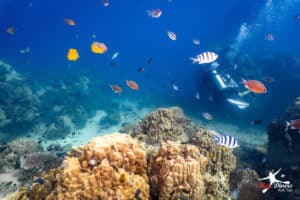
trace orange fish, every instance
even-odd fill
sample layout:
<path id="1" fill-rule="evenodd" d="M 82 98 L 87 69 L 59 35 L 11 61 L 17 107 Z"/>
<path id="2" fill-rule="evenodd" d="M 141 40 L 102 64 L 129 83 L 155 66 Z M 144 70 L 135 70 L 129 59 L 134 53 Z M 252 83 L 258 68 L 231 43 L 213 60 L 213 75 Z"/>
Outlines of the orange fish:
<path id="1" fill-rule="evenodd" d="M 110 85 L 110 87 L 114 92 L 119 94 L 122 93 L 122 89 L 119 85 L 113 84 L 115 85 Z"/>
<path id="2" fill-rule="evenodd" d="M 79 56 L 78 51 L 76 49 L 72 48 L 70 48 L 67 55 L 67 59 L 70 61 L 74 61 L 78 60 Z"/>
<path id="3" fill-rule="evenodd" d="M 107 50 L 107 48 L 105 44 L 103 43 L 97 42 L 93 42 L 91 46 L 91 51 L 96 54 L 102 54 L 106 52 Z"/>
<path id="4" fill-rule="evenodd" d="M 139 90 L 139 87 L 137 83 L 131 80 L 126 80 L 126 82 L 127 86 L 131 88 L 133 90 Z"/>
<path id="5" fill-rule="evenodd" d="M 13 27 L 8 27 L 6 31 L 8 34 L 13 35 L 15 34 L 15 28 Z"/>
<path id="6" fill-rule="evenodd" d="M 67 25 L 71 26 L 75 26 L 75 21 L 74 20 L 69 18 L 65 18 L 64 21 Z"/>
<path id="7" fill-rule="evenodd" d="M 243 80 L 243 83 L 247 89 L 248 89 L 254 93 L 260 93 L 258 94 L 266 93 L 267 91 L 266 87 L 265 86 L 262 82 L 255 80 Z"/>

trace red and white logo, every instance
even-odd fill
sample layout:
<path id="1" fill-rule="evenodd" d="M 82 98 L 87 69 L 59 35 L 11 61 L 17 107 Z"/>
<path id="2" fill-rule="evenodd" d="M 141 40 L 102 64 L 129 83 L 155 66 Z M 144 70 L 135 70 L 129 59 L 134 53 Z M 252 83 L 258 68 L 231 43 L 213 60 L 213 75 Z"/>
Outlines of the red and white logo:
<path id="1" fill-rule="evenodd" d="M 292 192 L 290 191 L 293 186 L 294 185 L 290 184 L 290 181 L 285 181 L 279 180 L 275 177 L 281 170 L 281 168 L 274 173 L 271 170 L 269 173 L 267 177 L 262 178 L 258 179 L 261 180 L 261 181 L 258 186 L 261 190 L 262 188 L 262 193 L 266 193 L 269 189 L 274 188 L 274 189 L 278 189 L 279 192 Z M 268 183 L 263 182 L 263 180 L 268 180 Z"/>

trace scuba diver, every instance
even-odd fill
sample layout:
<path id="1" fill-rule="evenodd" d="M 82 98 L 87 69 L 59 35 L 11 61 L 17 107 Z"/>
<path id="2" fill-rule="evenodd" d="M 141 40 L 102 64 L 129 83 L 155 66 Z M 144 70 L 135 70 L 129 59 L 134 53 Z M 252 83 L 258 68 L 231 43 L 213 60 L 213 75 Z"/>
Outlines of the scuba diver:
<path id="1" fill-rule="evenodd" d="M 210 100 L 214 100 L 214 102 L 219 103 L 226 103 L 230 105 L 232 105 L 240 109 L 244 109 L 249 107 L 249 103 L 244 100 L 244 98 L 240 97 L 239 94 L 239 86 L 229 74 L 222 73 L 220 72 L 216 69 L 212 69 L 212 70 L 207 71 L 205 75 L 204 74 L 203 84 L 208 87 L 208 89 L 211 93 Z"/>

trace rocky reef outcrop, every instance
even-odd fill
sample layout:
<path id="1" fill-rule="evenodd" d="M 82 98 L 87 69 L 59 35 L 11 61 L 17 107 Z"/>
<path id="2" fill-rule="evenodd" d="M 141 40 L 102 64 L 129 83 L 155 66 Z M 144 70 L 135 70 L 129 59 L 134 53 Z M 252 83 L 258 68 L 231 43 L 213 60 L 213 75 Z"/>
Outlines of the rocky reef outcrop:
<path id="1" fill-rule="evenodd" d="M 43 185 L 37 182 L 32 183 L 27 195 L 31 199 L 101 199 L 162 199 L 221 200 L 231 198 L 231 178 L 236 168 L 236 159 L 231 150 L 225 149 L 215 144 L 211 138 L 215 133 L 202 128 L 198 128 L 191 123 L 177 107 L 168 109 L 160 109 L 152 113 L 131 129 L 131 135 L 116 133 L 94 138 L 86 146 L 76 147 L 69 153 L 60 167 L 51 170 L 40 177 L 43 181 Z M 179 138 L 185 138 L 181 142 Z"/>
<path id="2" fill-rule="evenodd" d="M 33 93 L 27 82 L 25 77 L 15 71 L 10 65 L 0 61 L 0 131 L 5 133 L 12 132 L 16 134 L 23 132 L 30 129 L 39 116 L 38 108 L 39 104 L 39 100 Z M 5 139 L 13 137 L 13 135 L 7 134 L 8 135 L 1 136 Z"/>
<path id="3" fill-rule="evenodd" d="M 286 129 L 286 122 L 291 120 L 300 118 L 300 108 L 299 97 L 295 99 L 295 100 L 286 110 L 281 119 L 274 120 L 269 124 L 268 129 L 268 137 L 269 139 L 267 151 L 267 164 L 266 168 L 271 170 L 272 169 L 276 170 L 280 168 L 283 170 L 281 170 L 293 185 L 294 191 L 282 194 L 283 193 L 278 193 L 274 194 L 277 199 L 284 199 L 288 198 L 295 199 L 300 199 L 299 191 L 297 190 L 300 186 L 300 139 L 299 134 L 297 129 Z"/>
<path id="4" fill-rule="evenodd" d="M 300 166 L 300 139 L 299 134 L 297 129 L 286 129 L 287 121 L 300 118 L 300 106 L 297 102 L 298 97 L 287 109 L 282 118 L 283 120 L 274 120 L 269 124 L 268 129 L 269 142 L 267 155 L 269 160 L 270 164 L 275 167 L 292 168 L 290 167 Z"/>
<path id="5" fill-rule="evenodd" d="M 260 188 L 258 187 L 260 183 L 259 177 L 255 170 L 254 170 L 247 168 L 243 170 L 238 170 L 231 176 L 233 176 L 231 180 L 233 181 L 231 184 L 232 189 L 233 193 L 237 193 L 235 198 L 239 200 L 266 200 L 270 198 L 262 193 Z"/>
<path id="6" fill-rule="evenodd" d="M 56 118 L 53 123 L 49 124 L 48 125 L 44 133 L 44 137 L 49 140 L 55 140 L 53 139 L 63 138 L 67 136 L 71 131 L 71 127 L 66 121 L 63 117 L 56 117 Z"/>
<path id="7" fill-rule="evenodd" d="M 41 145 L 30 139 L 17 139 L 7 144 L 0 145 L 0 198 L 18 189 L 22 185 L 32 180 L 34 176 L 39 174 L 52 168 L 58 167 L 62 163 L 62 158 L 58 157 L 55 151 L 44 151 Z"/>
<path id="8" fill-rule="evenodd" d="M 158 144 L 164 141 L 174 141 L 189 142 L 190 138 L 197 130 L 197 129 L 191 122 L 188 118 L 186 118 L 182 110 L 178 107 L 172 107 L 170 108 L 161 108 L 151 113 L 138 123 L 129 133 L 134 137 L 148 144 Z"/>
<path id="9" fill-rule="evenodd" d="M 230 180 L 231 174 L 235 172 L 236 166 L 236 158 L 233 154 L 232 150 L 226 148 L 218 145 L 211 139 L 216 133 L 211 131 L 209 131 L 203 128 L 199 128 L 197 133 L 192 137 L 191 143 L 197 146 L 201 154 L 208 158 L 207 167 L 205 171 L 205 179 L 206 189 L 205 194 L 206 194 L 204 199 L 225 199 L 230 197 Z"/>

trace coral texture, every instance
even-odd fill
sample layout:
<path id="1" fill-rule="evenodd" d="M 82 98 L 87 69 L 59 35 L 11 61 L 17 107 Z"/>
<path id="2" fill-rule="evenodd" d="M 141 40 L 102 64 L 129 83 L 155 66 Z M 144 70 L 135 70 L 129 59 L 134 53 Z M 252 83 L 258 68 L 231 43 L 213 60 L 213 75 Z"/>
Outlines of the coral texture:
<path id="1" fill-rule="evenodd" d="M 152 187 L 155 190 L 151 192 L 158 195 L 159 200 L 176 199 L 189 199 L 193 200 L 202 199 L 205 191 L 204 179 L 203 178 L 203 173 L 207 164 L 207 158 L 200 155 L 198 150 L 196 146 L 186 144 L 182 145 L 174 142 L 170 142 L 162 144 L 157 154 L 153 155 L 149 166 L 150 176 Z"/>
<path id="2" fill-rule="evenodd" d="M 244 170 L 238 170 L 235 175 L 236 187 L 237 187 L 238 195 L 238 199 L 241 200 L 254 200 L 252 199 L 258 200 L 267 199 L 266 195 L 263 195 L 261 191 L 258 186 L 260 182 L 259 179 L 259 177 L 255 171 L 248 168 Z"/>
<path id="3" fill-rule="evenodd" d="M 41 176 L 44 181 L 43 185 L 36 182 L 32 183 L 27 195 L 30 200 L 34 200 L 47 199 L 45 198 L 49 199 L 49 197 L 47 197 L 57 185 L 57 181 L 56 177 L 59 173 L 59 168 L 54 168 L 56 169 L 51 169 L 49 172 L 45 173 Z M 36 176 L 34 179 L 37 178 Z"/>
<path id="4" fill-rule="evenodd" d="M 143 199 L 149 199 L 149 188 L 148 179 L 146 171 L 147 167 L 146 157 L 141 145 L 135 140 L 128 135 L 116 133 L 116 134 L 93 138 L 88 144 L 83 147 L 75 149 L 65 159 L 59 171 L 55 176 L 58 182 L 54 184 L 55 188 L 47 195 L 46 199 L 61 200 L 81 200 L 88 199 L 86 200 L 111 199 L 132 199 L 136 198 Z M 39 199 L 37 194 L 31 191 L 31 196 L 36 197 L 33 199 Z"/>
<path id="5" fill-rule="evenodd" d="M 67 124 L 65 122 L 63 118 L 64 117 L 56 117 L 56 121 L 55 119 L 54 123 L 48 125 L 47 129 L 44 134 L 46 139 L 53 140 L 59 138 L 63 138 L 71 132 L 71 127 Z"/>
<path id="6" fill-rule="evenodd" d="M 22 185 L 26 183 L 31 180 L 34 175 L 38 175 L 43 171 L 48 170 L 51 168 L 60 166 L 62 161 L 60 157 L 59 159 L 56 154 L 56 150 L 49 152 L 44 151 L 41 145 L 33 140 L 29 139 L 17 139 L 5 145 L 0 145 L 0 197 L 4 197 L 5 195 L 14 191 Z"/>
<path id="7" fill-rule="evenodd" d="M 267 161 L 267 165 L 272 169 L 277 169 L 281 168 L 284 170 L 284 174 L 288 177 L 290 182 L 293 184 L 294 188 L 299 188 L 300 186 L 300 149 L 300 139 L 299 134 L 297 129 L 286 129 L 286 121 L 277 120 L 273 120 L 268 127 L 268 138 Z M 293 119 L 300 118 L 300 109 L 299 98 L 297 98 L 286 110 L 281 119 L 285 119 L 288 121 Z M 282 198 L 299 199 L 299 190 L 295 190 L 287 194 L 277 193 L 275 198 L 278 199 Z"/>
<path id="8" fill-rule="evenodd" d="M 27 200 L 26 193 L 27 188 L 24 186 L 22 187 L 21 188 L 21 189 L 14 192 L 9 195 L 8 194 L 5 198 L 1 198 L 0 200 Z"/>
<path id="9" fill-rule="evenodd" d="M 205 172 L 205 181 L 206 189 L 205 194 L 206 194 L 204 199 L 210 200 L 219 199 L 228 199 L 230 195 L 230 175 L 235 171 L 236 167 L 236 159 L 231 150 L 218 145 L 212 140 L 212 136 L 216 134 L 215 132 L 209 131 L 203 128 L 199 128 L 198 132 L 193 136 L 191 143 L 197 146 L 199 150 L 202 155 L 208 158 L 207 170 Z"/>
<path id="10" fill-rule="evenodd" d="M 236 167 L 236 159 L 231 150 L 217 145 L 211 138 L 217 133 L 201 128 L 197 128 L 185 117 L 180 109 L 176 108 L 160 109 L 146 117 L 129 132 L 139 140 L 133 139 L 130 135 L 117 133 L 94 138 L 84 146 L 74 148 L 67 155 L 61 167 L 51 170 L 43 175 L 44 185 L 33 181 L 28 195 L 30 199 L 35 200 L 43 199 L 51 200 L 120 199 L 146 199 L 161 199 L 222 200 L 231 198 L 230 188 L 230 178 Z M 149 150 L 148 165 L 145 149 Z M 51 146 L 50 150 L 57 147 Z M 145 147 L 143 143 L 148 143 Z M 180 140 L 175 142 L 171 140 Z"/>
<path id="11" fill-rule="evenodd" d="M 216 135 L 216 133 L 211 131 L 209 131 L 203 128 L 199 128 L 198 132 L 196 133 L 192 139 L 192 144 L 196 145 L 199 149 L 201 154 L 209 158 L 208 168 L 208 172 L 213 175 L 217 173 L 218 172 L 223 172 L 225 176 L 226 175 L 229 176 L 231 172 L 235 171 L 236 165 L 236 159 L 231 150 L 216 144 L 212 139 L 213 135 Z"/>
<path id="12" fill-rule="evenodd" d="M 35 153 L 31 153 L 27 155 L 22 156 L 20 159 L 20 168 L 26 171 L 32 170 L 43 171 L 41 170 L 46 170 L 46 162 L 49 168 L 49 162 L 55 162 L 56 160 L 56 155 L 52 153 L 46 152 L 37 152 Z M 54 167 L 54 164 L 53 165 Z"/>
<path id="13" fill-rule="evenodd" d="M 190 136 L 193 135 L 196 130 L 196 127 L 192 125 L 190 120 L 185 117 L 182 110 L 178 107 L 174 107 L 170 108 L 163 108 L 159 109 L 152 113 L 151 113 L 138 123 L 138 125 L 129 133 L 134 137 L 147 143 L 148 144 L 153 144 L 158 143 L 165 142 L 169 140 L 174 141 L 180 141 L 185 142 L 189 141 Z"/>
<path id="14" fill-rule="evenodd" d="M 22 139 L 18 139 L 14 140 L 8 144 L 9 149 L 11 149 L 11 151 L 19 156 L 29 153 L 31 153 L 38 152 L 43 150 L 42 146 L 31 139 L 27 139 L 21 138 Z"/>

